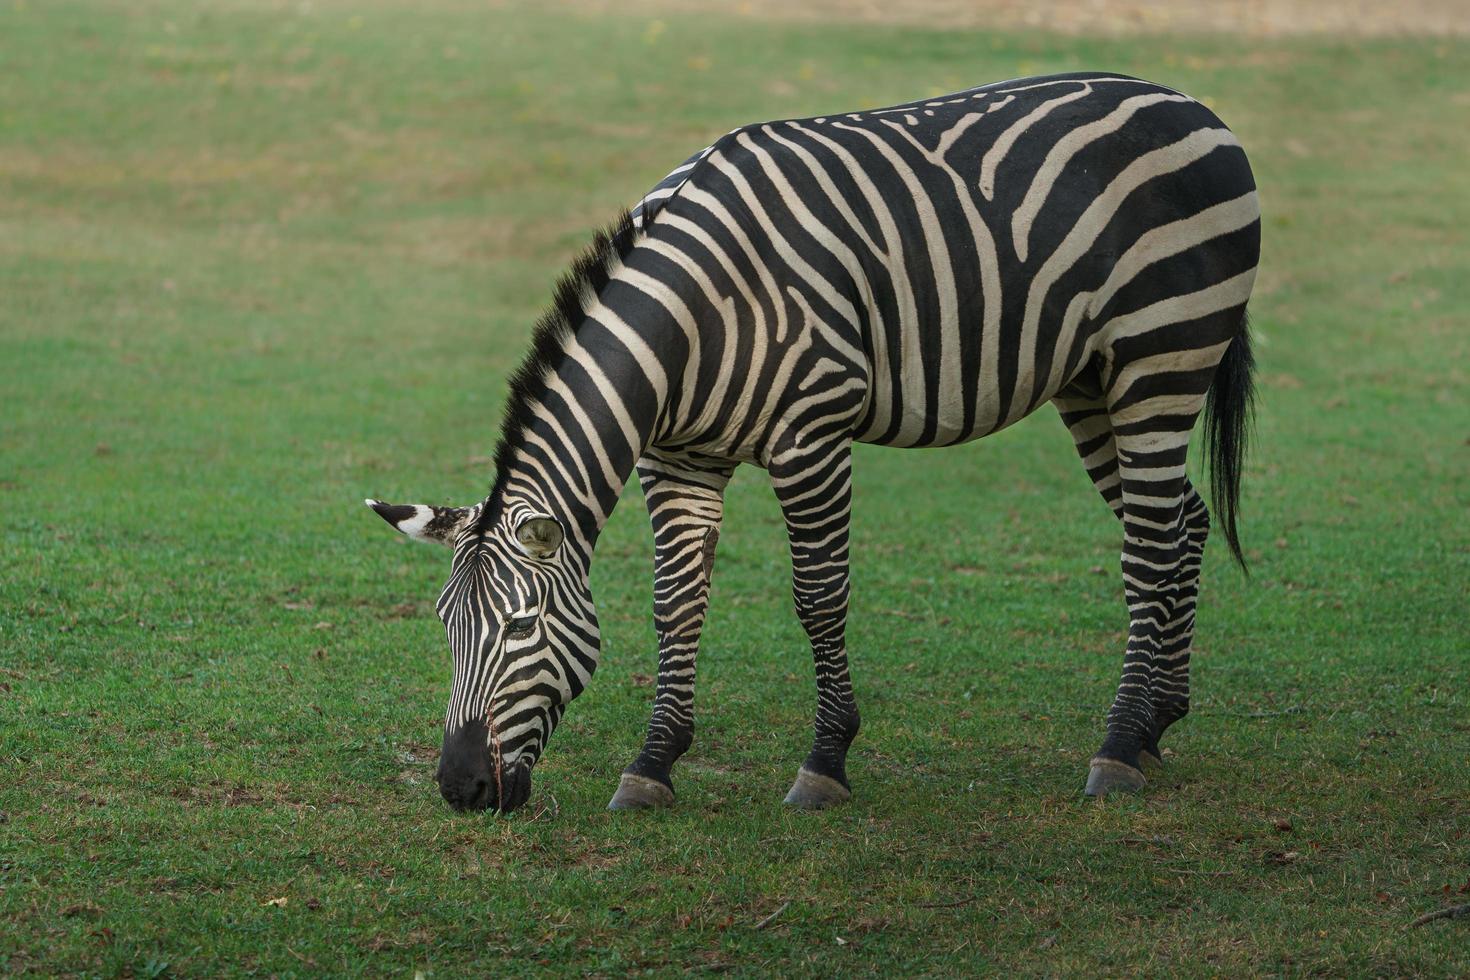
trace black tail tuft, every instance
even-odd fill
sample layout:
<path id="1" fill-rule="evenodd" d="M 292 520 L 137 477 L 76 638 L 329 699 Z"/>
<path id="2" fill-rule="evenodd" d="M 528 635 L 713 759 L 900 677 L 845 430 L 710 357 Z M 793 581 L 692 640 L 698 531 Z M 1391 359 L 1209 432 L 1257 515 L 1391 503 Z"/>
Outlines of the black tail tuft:
<path id="1" fill-rule="evenodd" d="M 1209 460 L 1211 499 L 1230 549 L 1243 571 L 1248 572 L 1237 532 L 1241 478 L 1254 409 L 1254 360 L 1250 344 L 1247 315 L 1243 313 L 1240 333 L 1229 345 L 1208 391 L 1205 406 L 1204 451 Z"/>

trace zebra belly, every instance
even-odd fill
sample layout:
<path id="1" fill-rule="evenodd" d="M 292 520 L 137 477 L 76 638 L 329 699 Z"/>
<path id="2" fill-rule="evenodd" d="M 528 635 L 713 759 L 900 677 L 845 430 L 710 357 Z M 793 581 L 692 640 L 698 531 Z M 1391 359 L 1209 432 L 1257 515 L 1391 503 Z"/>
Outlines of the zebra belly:
<path id="1" fill-rule="evenodd" d="M 942 383 L 923 390 L 921 397 L 914 397 L 913 389 L 903 390 L 889 374 L 871 370 L 868 411 L 854 439 L 864 443 L 904 448 L 938 447 L 962 444 L 999 431 L 1028 414 L 1024 412 L 1012 415 L 992 371 L 988 377 L 975 362 L 962 362 L 959 372 L 941 372 Z M 1046 403 L 1062 389 L 1071 378 L 1039 379 L 1030 365 L 1016 365 L 1018 387 L 1031 392 L 1038 405 Z M 926 350 L 913 353 L 917 360 L 926 360 L 943 355 Z M 909 371 L 910 378 L 919 372 Z"/>

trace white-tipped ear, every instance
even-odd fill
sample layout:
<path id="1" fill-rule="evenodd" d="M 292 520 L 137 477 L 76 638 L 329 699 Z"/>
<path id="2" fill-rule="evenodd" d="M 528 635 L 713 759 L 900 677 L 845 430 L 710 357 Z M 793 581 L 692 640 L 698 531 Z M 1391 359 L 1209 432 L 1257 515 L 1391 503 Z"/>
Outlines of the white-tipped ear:
<path id="1" fill-rule="evenodd" d="M 413 504 L 409 505 L 389 504 L 369 498 L 363 502 L 392 526 L 412 539 L 453 546 L 461 532 L 473 524 L 478 517 L 480 506 L 452 508 Z"/>
<path id="2" fill-rule="evenodd" d="M 557 519 L 546 515 L 537 515 L 523 519 L 515 528 L 515 537 L 522 550 L 529 556 L 537 558 L 545 558 L 554 553 L 564 540 L 565 534 L 563 527 Z"/>

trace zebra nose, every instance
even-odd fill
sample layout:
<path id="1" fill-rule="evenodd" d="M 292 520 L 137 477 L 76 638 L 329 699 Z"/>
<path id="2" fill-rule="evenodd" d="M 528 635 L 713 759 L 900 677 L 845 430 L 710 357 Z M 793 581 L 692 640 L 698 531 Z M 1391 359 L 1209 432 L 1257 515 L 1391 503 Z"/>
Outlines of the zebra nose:
<path id="1" fill-rule="evenodd" d="M 450 784 L 441 783 L 441 794 L 456 810 L 485 810 L 494 804 L 494 790 L 490 780 L 483 777 L 475 777 L 467 782 Z"/>
<path id="2" fill-rule="evenodd" d="M 452 808 L 458 811 L 476 811 L 488 809 L 494 805 L 493 790 L 485 780 L 474 780 L 469 785 L 453 786 L 441 786 L 441 795 Z"/>
<path id="3" fill-rule="evenodd" d="M 496 793 L 493 779 L 487 774 L 473 774 L 450 778 L 439 778 L 440 794 L 454 809 L 463 811 L 488 809 L 496 805 Z"/>
<path id="4" fill-rule="evenodd" d="M 496 793 L 484 726 L 471 724 L 446 734 L 436 777 L 442 797 L 457 810 L 480 810 L 496 805 Z"/>

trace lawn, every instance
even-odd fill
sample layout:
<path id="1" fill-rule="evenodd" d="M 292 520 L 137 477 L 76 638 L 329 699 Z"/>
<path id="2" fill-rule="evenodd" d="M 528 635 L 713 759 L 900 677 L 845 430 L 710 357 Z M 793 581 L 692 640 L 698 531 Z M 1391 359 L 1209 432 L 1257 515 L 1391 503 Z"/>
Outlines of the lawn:
<path id="1" fill-rule="evenodd" d="M 620 972 L 1454 975 L 1470 974 L 1470 917 L 1407 927 L 1419 915 L 1470 901 L 1470 167 L 1470 39 L 1108 38 L 551 8 L 535 12 L 459 1 L 294 4 L 5 0 L 0 9 L 0 921 L 0 972 L 124 975 Z M 939 452 L 864 449 L 857 460 L 851 653 L 864 727 L 849 762 L 854 801 L 828 813 L 790 813 L 779 802 L 809 746 L 812 666 L 791 606 L 784 534 L 763 473 L 743 469 L 732 484 L 701 668 L 698 731 L 670 811 L 611 814 L 602 808 L 640 744 L 653 687 L 649 530 L 635 484 L 604 534 L 593 576 L 605 635 L 601 669 L 551 741 L 527 808 L 509 817 L 451 813 L 432 782 L 450 665 L 432 603 L 448 570 L 447 552 L 403 543 L 360 503 L 362 497 L 469 504 L 486 492 L 504 385 L 558 271 L 597 227 L 707 140 L 741 122 L 886 104 L 1020 74 L 1102 67 L 1151 78 L 1202 97 L 1235 129 L 1254 161 L 1266 218 L 1254 313 L 1262 393 L 1243 516 L 1249 580 L 1215 547 L 1207 558 L 1194 670 L 1195 712 L 1171 733 L 1168 770 L 1137 797 L 1087 801 L 1080 790 L 1118 676 L 1126 621 L 1117 566 L 1119 535 L 1051 409 L 988 441 Z"/>

